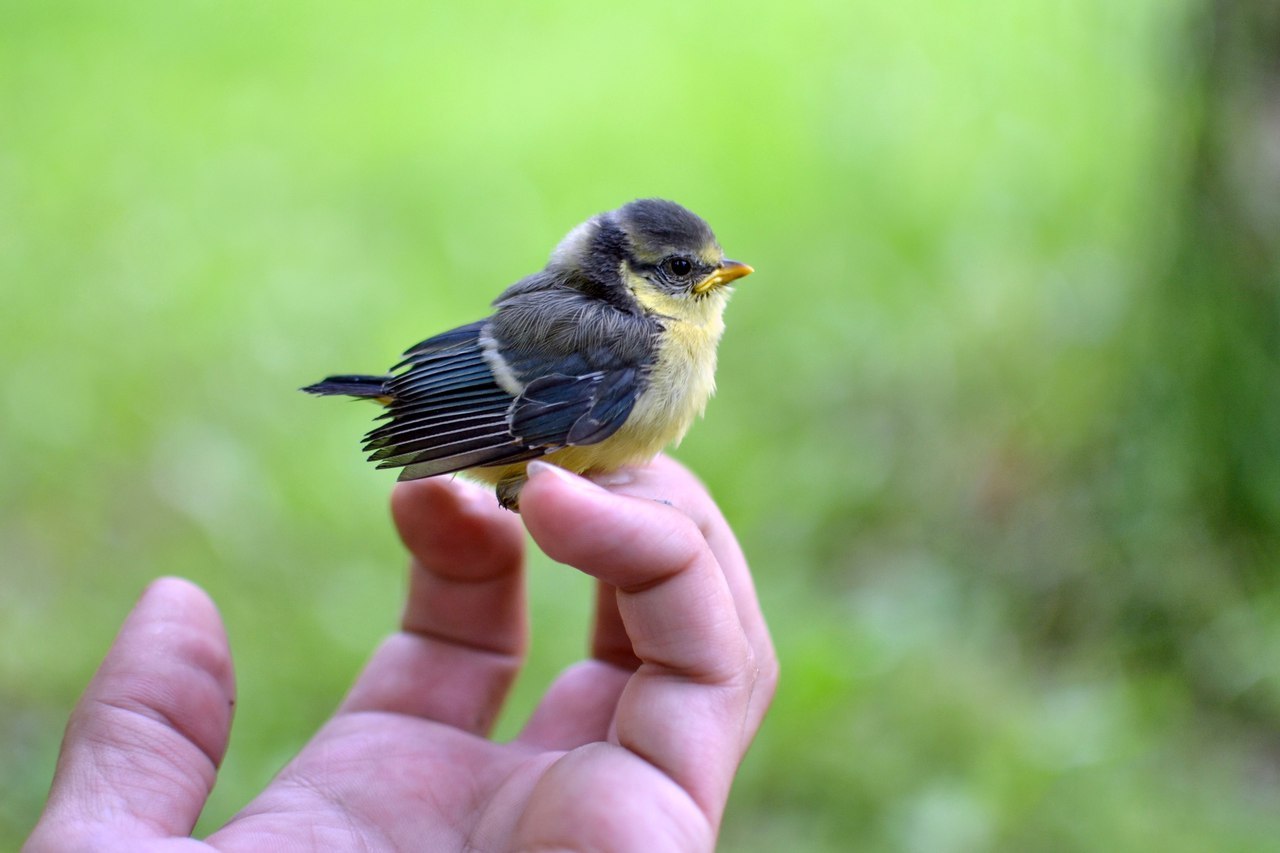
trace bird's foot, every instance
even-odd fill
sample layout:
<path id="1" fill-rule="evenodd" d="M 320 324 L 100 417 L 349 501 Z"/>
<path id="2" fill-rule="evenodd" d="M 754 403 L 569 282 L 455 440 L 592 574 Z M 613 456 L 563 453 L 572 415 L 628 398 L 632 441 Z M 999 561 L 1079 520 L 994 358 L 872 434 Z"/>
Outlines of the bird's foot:
<path id="1" fill-rule="evenodd" d="M 527 480 L 527 476 L 522 473 L 497 482 L 495 492 L 499 504 L 502 508 L 519 514 L 519 497 L 522 489 Z"/>

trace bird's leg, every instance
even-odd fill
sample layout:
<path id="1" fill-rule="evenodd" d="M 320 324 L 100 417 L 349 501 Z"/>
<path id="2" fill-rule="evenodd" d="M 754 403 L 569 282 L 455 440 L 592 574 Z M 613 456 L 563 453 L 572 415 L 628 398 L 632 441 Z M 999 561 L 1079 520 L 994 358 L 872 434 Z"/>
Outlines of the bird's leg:
<path id="1" fill-rule="evenodd" d="M 527 480 L 527 475 L 522 471 L 516 474 L 511 475 L 499 481 L 496 485 L 496 497 L 501 507 L 515 513 L 519 513 L 519 496 L 522 489 Z"/>

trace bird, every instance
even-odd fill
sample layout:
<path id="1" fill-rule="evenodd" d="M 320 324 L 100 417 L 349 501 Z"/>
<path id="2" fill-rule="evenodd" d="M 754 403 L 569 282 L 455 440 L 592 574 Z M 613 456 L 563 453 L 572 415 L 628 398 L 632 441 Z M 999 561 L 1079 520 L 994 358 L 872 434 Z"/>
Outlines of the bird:
<path id="1" fill-rule="evenodd" d="M 544 268 L 508 286 L 493 303 L 493 313 L 485 319 L 438 334 L 410 347 L 386 375 L 335 375 L 301 389 L 307 393 L 375 400 L 387 408 L 365 437 L 364 450 L 379 468 L 400 468 L 400 481 L 460 472 L 493 486 L 500 506 L 517 512 L 529 460 L 541 459 L 578 474 L 598 474 L 646 462 L 683 438 L 714 392 L 717 348 L 724 330 L 724 312 L 735 282 L 754 271 L 750 265 L 727 258 L 706 221 L 675 202 L 647 197 L 594 216 L 571 230 L 556 246 Z"/>

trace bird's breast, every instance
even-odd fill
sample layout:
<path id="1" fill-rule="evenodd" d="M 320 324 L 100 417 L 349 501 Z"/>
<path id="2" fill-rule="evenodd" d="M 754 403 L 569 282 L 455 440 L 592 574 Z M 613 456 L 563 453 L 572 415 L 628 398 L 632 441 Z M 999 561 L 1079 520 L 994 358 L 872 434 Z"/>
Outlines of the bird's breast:
<path id="1" fill-rule="evenodd" d="M 661 435 L 660 447 L 680 440 L 694 420 L 703 413 L 708 400 L 714 391 L 717 346 L 723 330 L 723 323 L 717 317 L 713 323 L 700 324 L 683 321 L 665 321 L 666 329 L 660 337 L 656 360 L 649 376 L 649 382 L 626 426 L 642 431 L 652 431 Z"/>
<path id="2" fill-rule="evenodd" d="M 645 462 L 668 446 L 679 443 L 695 419 L 702 414 L 715 388 L 716 351 L 724 328 L 721 312 L 713 311 L 704 316 L 685 319 L 664 318 L 653 365 L 648 374 L 647 385 L 624 426 L 600 448 L 605 453 L 600 468 Z"/>

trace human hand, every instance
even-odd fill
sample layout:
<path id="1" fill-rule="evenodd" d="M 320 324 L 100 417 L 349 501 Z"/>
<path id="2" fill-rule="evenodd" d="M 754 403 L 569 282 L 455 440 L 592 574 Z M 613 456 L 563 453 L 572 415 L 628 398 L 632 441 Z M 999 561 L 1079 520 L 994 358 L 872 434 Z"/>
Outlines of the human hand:
<path id="1" fill-rule="evenodd" d="M 520 500 L 524 524 L 546 554 L 599 579 L 590 657 L 558 676 L 515 741 L 500 745 L 486 736 L 523 661 L 527 638 L 520 521 L 475 487 L 441 478 L 400 484 L 393 495 L 393 516 L 413 559 L 403 627 L 380 646 L 333 717 L 250 804 L 204 842 L 213 849 L 518 850 L 542 849 L 701 850 L 712 849 L 731 782 L 773 696 L 778 666 L 745 562 L 730 529 L 703 488 L 678 464 L 662 458 L 649 466 L 612 475 L 607 489 L 550 466 L 536 466 Z M 194 850 L 190 833 L 213 786 L 227 743 L 235 695 L 226 636 L 211 600 L 189 582 L 167 578 L 152 584 L 132 612 L 70 719 L 48 802 L 27 850 Z"/>

